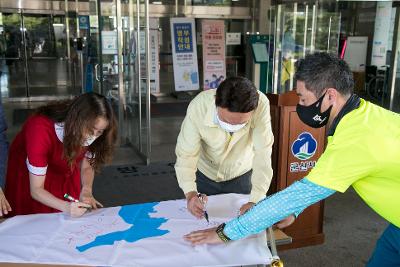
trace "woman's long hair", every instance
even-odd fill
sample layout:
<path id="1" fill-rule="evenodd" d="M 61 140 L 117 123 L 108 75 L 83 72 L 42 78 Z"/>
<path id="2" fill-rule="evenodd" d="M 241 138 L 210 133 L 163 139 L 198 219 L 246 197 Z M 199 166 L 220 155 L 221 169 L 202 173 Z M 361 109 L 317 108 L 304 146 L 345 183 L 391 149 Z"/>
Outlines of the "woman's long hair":
<path id="1" fill-rule="evenodd" d="M 92 134 L 95 123 L 98 118 L 103 118 L 108 121 L 108 126 L 100 136 L 88 147 L 88 151 L 94 156 L 88 159 L 95 171 L 99 171 L 100 167 L 111 160 L 117 138 L 117 122 L 110 102 L 102 95 L 95 93 L 87 93 L 79 96 L 72 100 L 54 102 L 38 108 L 36 114 L 44 115 L 56 122 L 64 122 L 64 137 L 63 141 L 64 149 L 64 157 L 70 166 L 72 166 L 77 156 L 82 150 L 82 144 L 87 134 Z"/>

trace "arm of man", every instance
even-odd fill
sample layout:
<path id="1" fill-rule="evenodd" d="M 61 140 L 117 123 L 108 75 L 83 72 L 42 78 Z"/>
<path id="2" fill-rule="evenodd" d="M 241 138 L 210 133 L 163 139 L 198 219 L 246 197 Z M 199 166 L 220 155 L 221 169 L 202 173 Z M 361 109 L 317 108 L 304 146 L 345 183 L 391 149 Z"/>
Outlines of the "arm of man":
<path id="1" fill-rule="evenodd" d="M 84 157 L 81 164 L 81 181 L 82 185 L 80 197 L 80 201 L 81 201 L 88 204 L 93 208 L 103 207 L 103 205 L 94 198 L 92 192 L 95 172 L 89 161 L 87 157 Z"/>
<path id="2" fill-rule="evenodd" d="M 269 105 L 268 101 L 264 95 L 260 95 L 260 102 L 254 123 L 253 136 L 252 135 L 254 150 L 253 169 L 251 181 L 252 183 L 252 188 L 250 196 L 250 202 L 256 203 L 265 198 L 272 179 L 273 173 L 271 162 L 271 156 L 274 139 L 271 127 L 271 121 Z"/>
<path id="3" fill-rule="evenodd" d="M 223 232 L 232 240 L 240 239 L 250 235 L 258 233 L 290 215 L 295 214 L 297 215 L 307 207 L 334 194 L 337 191 L 323 187 L 311 182 L 305 178 L 296 182 L 287 188 L 263 200 L 253 207 L 253 209 L 241 216 L 228 222 Z"/>
<path id="4" fill-rule="evenodd" d="M 300 181 L 294 183 L 285 189 L 261 201 L 250 210 L 244 214 L 226 223 L 223 232 L 230 240 L 237 240 L 262 231 L 292 214 L 297 214 L 309 206 L 328 197 L 337 191 L 323 187 L 311 182 L 306 177 Z M 208 243 L 213 244 L 224 242 L 218 236 L 214 228 L 204 230 L 196 231 L 189 234 L 183 238 L 195 245 Z"/>
<path id="5" fill-rule="evenodd" d="M 176 160 L 175 169 L 178 183 L 185 195 L 187 200 L 187 205 L 190 212 L 197 217 L 202 217 L 204 205 L 197 196 L 196 174 L 201 144 L 201 137 L 197 126 L 193 117 L 194 109 L 192 103 L 188 108 L 186 116 L 182 124 L 180 133 L 179 133 L 175 150 L 177 159 Z"/>

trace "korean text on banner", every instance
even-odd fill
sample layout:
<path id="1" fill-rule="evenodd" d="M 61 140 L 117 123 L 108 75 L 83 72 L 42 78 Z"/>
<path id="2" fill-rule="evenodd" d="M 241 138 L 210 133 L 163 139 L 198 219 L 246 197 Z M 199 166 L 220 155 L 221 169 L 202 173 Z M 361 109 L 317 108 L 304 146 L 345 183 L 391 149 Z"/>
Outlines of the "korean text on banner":
<path id="1" fill-rule="evenodd" d="M 225 79 L 226 75 L 225 56 L 225 28 L 223 20 L 203 20 L 202 23 L 203 56 L 204 89 L 210 89 L 217 88 L 221 82 Z"/>
<path id="2" fill-rule="evenodd" d="M 171 30 L 172 42 L 173 60 L 174 78 L 175 90 L 180 91 L 199 90 L 199 78 L 197 61 L 196 38 L 194 22 L 194 19 L 182 18 L 171 18 Z"/>

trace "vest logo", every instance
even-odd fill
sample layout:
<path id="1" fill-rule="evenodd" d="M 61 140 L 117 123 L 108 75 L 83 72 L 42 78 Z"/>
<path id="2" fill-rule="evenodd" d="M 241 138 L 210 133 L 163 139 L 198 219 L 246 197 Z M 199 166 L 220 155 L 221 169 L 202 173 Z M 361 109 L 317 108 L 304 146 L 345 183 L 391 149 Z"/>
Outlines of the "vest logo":
<path id="1" fill-rule="evenodd" d="M 310 158 L 315 154 L 317 147 L 317 142 L 316 140 L 310 133 L 306 132 L 302 132 L 292 144 L 291 149 L 293 156 L 301 160 L 306 160 Z"/>

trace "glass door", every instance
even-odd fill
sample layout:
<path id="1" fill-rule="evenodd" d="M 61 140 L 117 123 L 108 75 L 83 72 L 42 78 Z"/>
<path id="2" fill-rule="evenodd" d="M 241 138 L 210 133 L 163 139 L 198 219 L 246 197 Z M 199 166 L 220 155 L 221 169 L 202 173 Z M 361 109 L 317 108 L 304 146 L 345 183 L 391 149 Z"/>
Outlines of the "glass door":
<path id="1" fill-rule="evenodd" d="M 151 61 L 158 57 L 149 58 L 150 49 L 149 4 L 147 0 L 143 5 L 136 0 L 125 0 L 121 6 L 121 26 L 122 30 L 120 38 L 122 39 L 122 53 L 120 56 L 124 72 L 121 75 L 124 90 L 123 94 L 124 106 L 124 125 L 126 125 L 125 136 L 127 143 L 133 146 L 139 153 L 145 163 L 149 164 L 150 160 L 151 145 L 150 118 L 150 79 Z M 158 38 L 158 35 L 153 35 L 154 38 Z"/>
<path id="2" fill-rule="evenodd" d="M 51 14 L 51 12 L 38 14 L 31 14 L 24 10 L 14 9 L 9 9 L 0 11 L 0 84 L 2 96 L 8 98 L 21 98 L 34 99 L 57 98 L 79 94 L 81 86 L 80 75 L 77 74 L 77 70 L 71 62 L 71 54 L 74 50 L 70 48 L 68 23 L 71 19 L 64 14 Z"/>
<path id="3" fill-rule="evenodd" d="M 73 79 L 73 74 L 68 70 L 67 53 L 67 45 L 65 19 L 65 15 L 39 14 L 28 14 L 24 13 L 22 18 L 24 27 L 24 35 L 27 63 L 27 68 L 28 96 L 36 97 L 37 96 L 59 96 L 76 95 L 80 93 L 80 86 L 74 86 L 71 81 L 76 80 L 79 75 Z"/>
<path id="4" fill-rule="evenodd" d="M 150 129 L 150 75 L 148 74 L 150 61 L 149 54 L 149 31 L 148 0 L 141 4 L 139 0 L 100 0 L 98 6 L 99 14 L 99 23 L 100 55 L 96 68 L 96 81 L 101 84 L 101 92 L 108 97 L 113 104 L 114 109 L 118 115 L 120 138 L 120 145 L 131 145 L 139 154 L 142 158 L 144 162 L 149 163 L 151 146 Z"/>
<path id="5" fill-rule="evenodd" d="M 122 39 L 122 54 L 123 68 L 124 68 L 122 80 L 124 88 L 125 107 L 124 114 L 124 124 L 126 125 L 124 138 L 126 142 L 135 147 L 137 151 L 141 151 L 142 138 L 141 133 L 142 115 L 141 117 L 142 110 L 139 108 L 141 104 L 140 78 L 140 43 L 138 43 L 140 31 L 140 14 L 138 14 L 139 9 L 136 0 L 127 0 L 121 9 L 121 19 L 122 31 L 121 35 Z"/>
<path id="6" fill-rule="evenodd" d="M 274 93 L 284 93 L 294 88 L 294 81 L 295 63 L 299 58 L 304 58 L 306 54 L 316 51 L 324 51 L 334 53 L 338 53 L 338 46 L 340 22 L 340 13 L 324 9 L 323 6 L 318 7 L 318 1 L 314 4 L 304 3 L 291 3 L 274 6 L 274 15 L 270 25 L 275 25 L 274 41 L 274 60 L 273 83 Z"/>
<path id="7" fill-rule="evenodd" d="M 98 69 L 101 64 L 101 36 L 99 28 L 99 11 L 98 0 L 89 0 L 89 15 L 85 17 L 88 18 L 88 27 L 85 29 L 81 29 L 84 33 L 86 40 L 87 47 L 86 51 L 87 55 L 86 54 L 84 65 L 86 66 L 85 75 L 84 87 L 86 88 L 86 91 L 93 91 L 98 93 L 102 93 L 102 82 L 103 77 L 102 73 Z"/>
<path id="8" fill-rule="evenodd" d="M 315 12 L 316 8 L 315 5 L 295 3 L 293 4 L 278 5 L 276 8 L 276 18 L 275 23 L 277 27 L 275 32 L 274 71 L 273 79 L 274 93 L 282 93 L 291 90 L 294 86 L 294 67 L 297 60 L 304 57 L 306 53 L 314 52 L 315 48 Z"/>
<path id="9" fill-rule="evenodd" d="M 0 81 L 1 95 L 3 98 L 16 97 L 27 97 L 26 82 L 26 70 L 24 54 L 22 27 L 22 18 L 19 10 L 12 10 L 8 11 L 0 12 Z"/>

